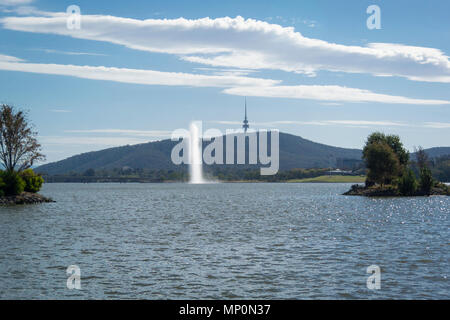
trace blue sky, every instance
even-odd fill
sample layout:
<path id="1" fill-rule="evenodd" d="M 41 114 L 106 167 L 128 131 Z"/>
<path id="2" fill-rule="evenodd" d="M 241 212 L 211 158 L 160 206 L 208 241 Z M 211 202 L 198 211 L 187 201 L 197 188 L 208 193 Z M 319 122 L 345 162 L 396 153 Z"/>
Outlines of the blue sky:
<path id="1" fill-rule="evenodd" d="M 399 134 L 409 150 L 418 145 L 425 147 L 449 146 L 450 120 L 450 18 L 450 1 L 298 1 L 84 1 L 0 0 L 0 102 L 12 104 L 30 110 L 30 116 L 38 131 L 48 161 L 59 160 L 78 153 L 166 138 L 173 129 L 187 128 L 191 120 L 202 120 L 205 128 L 238 128 L 243 117 L 244 96 L 247 96 L 250 125 L 255 128 L 274 128 L 315 141 L 336 146 L 361 148 L 367 135 L 375 130 Z M 381 30 L 368 30 L 366 8 L 374 3 L 381 8 Z M 67 29 L 66 7 L 77 4 L 81 10 L 81 29 Z"/>

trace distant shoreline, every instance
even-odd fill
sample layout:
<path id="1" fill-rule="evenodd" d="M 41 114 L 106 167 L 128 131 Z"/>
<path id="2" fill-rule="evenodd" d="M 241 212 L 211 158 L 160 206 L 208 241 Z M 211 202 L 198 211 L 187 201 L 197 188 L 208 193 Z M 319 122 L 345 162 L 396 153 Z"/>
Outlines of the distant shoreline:
<path id="1" fill-rule="evenodd" d="M 297 179 L 274 181 L 250 180 L 211 180 L 210 183 L 363 183 L 365 180 L 365 176 L 347 176 L 326 175 L 313 178 Z M 45 183 L 79 183 L 83 184 L 102 183 L 117 183 L 121 184 L 132 183 L 148 183 L 152 184 L 179 183 L 184 183 L 189 184 L 189 181 L 170 180 L 158 181 L 152 181 L 127 179 L 126 181 L 117 181 L 115 178 L 109 181 L 105 179 L 100 179 L 97 181 L 48 181 Z"/>

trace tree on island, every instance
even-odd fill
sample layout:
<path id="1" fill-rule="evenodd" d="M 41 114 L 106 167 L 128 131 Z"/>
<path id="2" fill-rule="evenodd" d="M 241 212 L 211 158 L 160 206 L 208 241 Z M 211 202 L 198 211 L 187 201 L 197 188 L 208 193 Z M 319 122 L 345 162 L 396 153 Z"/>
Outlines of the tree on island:
<path id="1" fill-rule="evenodd" d="M 409 160 L 409 152 L 404 147 L 398 135 L 386 135 L 379 132 L 370 134 L 363 149 L 363 158 L 365 161 L 368 172 L 366 181 L 366 185 L 370 186 L 376 183 L 381 185 L 390 184 L 404 172 Z"/>
<path id="2" fill-rule="evenodd" d="M 435 182 L 432 176 L 431 170 L 426 166 L 420 170 L 420 181 L 419 186 L 420 184 L 420 190 L 427 195 L 430 195 L 432 189 L 435 184 Z"/>
<path id="3" fill-rule="evenodd" d="M 31 192 L 38 192 L 43 182 L 42 178 L 34 173 L 31 168 L 35 162 L 45 159 L 44 155 L 40 153 L 41 147 L 36 138 L 37 134 L 29 122 L 25 113 L 11 106 L 3 104 L 0 108 L 0 163 L 5 171 L 0 171 L 0 195 L 18 195 L 24 191 Z"/>
<path id="4" fill-rule="evenodd" d="M 411 196 L 415 194 L 417 190 L 418 186 L 418 184 L 415 176 L 413 171 L 409 168 L 405 169 L 403 173 L 398 182 L 398 186 L 399 192 L 403 195 L 407 196 Z"/>
<path id="5" fill-rule="evenodd" d="M 408 152 L 404 147 L 398 135 L 386 135 L 377 131 L 369 136 L 363 149 L 363 158 L 365 162 L 367 170 L 367 175 L 365 187 L 353 185 L 350 191 L 344 194 L 353 195 L 382 196 L 396 196 L 400 195 L 404 196 L 427 195 L 435 194 L 450 195 L 450 189 L 445 184 L 433 179 L 432 173 L 428 165 L 429 162 L 428 157 L 423 148 L 416 149 L 416 163 L 419 168 L 419 182 L 410 165 Z"/>
<path id="6" fill-rule="evenodd" d="M 428 163 L 429 161 L 428 156 L 425 151 L 420 145 L 418 148 L 414 147 L 414 152 L 416 156 L 416 160 L 419 171 L 423 170 L 424 168 L 428 167 Z"/>
<path id="7" fill-rule="evenodd" d="M 419 182 L 420 190 L 424 193 L 428 195 L 431 193 L 431 190 L 435 183 L 430 169 L 428 165 L 429 161 L 428 156 L 422 147 L 419 146 L 418 148 L 415 148 L 416 159 L 419 170 L 420 184 Z"/>

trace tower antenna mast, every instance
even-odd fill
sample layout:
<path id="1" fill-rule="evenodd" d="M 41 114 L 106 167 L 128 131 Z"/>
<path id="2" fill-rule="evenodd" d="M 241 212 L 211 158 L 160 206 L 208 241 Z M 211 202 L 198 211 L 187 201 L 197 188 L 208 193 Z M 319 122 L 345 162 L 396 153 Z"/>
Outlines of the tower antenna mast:
<path id="1" fill-rule="evenodd" d="M 243 122 L 243 126 L 242 126 L 244 130 L 245 134 L 249 128 L 249 126 L 247 118 L 247 107 L 246 96 L 245 99 L 245 118 Z"/>

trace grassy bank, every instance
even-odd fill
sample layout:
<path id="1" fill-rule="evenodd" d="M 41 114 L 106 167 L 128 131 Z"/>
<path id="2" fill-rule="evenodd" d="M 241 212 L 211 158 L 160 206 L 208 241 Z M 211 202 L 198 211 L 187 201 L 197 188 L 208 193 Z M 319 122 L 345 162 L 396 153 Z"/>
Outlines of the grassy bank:
<path id="1" fill-rule="evenodd" d="M 286 182 L 295 183 L 364 183 L 365 180 L 365 176 L 351 176 L 329 175 L 323 175 L 313 178 L 299 179 L 295 179 L 289 180 Z"/>

